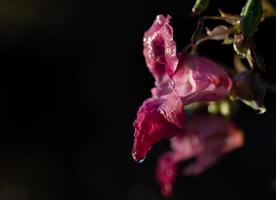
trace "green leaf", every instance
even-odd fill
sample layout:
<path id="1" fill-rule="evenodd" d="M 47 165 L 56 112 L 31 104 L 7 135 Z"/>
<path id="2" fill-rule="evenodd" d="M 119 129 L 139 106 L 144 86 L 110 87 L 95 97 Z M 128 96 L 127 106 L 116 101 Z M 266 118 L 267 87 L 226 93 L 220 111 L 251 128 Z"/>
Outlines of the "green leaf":
<path id="1" fill-rule="evenodd" d="M 197 15 L 202 13 L 203 12 L 207 9 L 209 4 L 209 0 L 196 0 L 196 1 L 192 9 L 192 11 L 193 15 Z"/>
<path id="2" fill-rule="evenodd" d="M 245 6 L 244 6 L 240 15 L 240 25 L 241 31 L 246 37 L 250 37 L 256 32 L 262 17 L 263 12 L 262 9 L 262 4 L 261 0 L 247 0 L 247 2 Z"/>

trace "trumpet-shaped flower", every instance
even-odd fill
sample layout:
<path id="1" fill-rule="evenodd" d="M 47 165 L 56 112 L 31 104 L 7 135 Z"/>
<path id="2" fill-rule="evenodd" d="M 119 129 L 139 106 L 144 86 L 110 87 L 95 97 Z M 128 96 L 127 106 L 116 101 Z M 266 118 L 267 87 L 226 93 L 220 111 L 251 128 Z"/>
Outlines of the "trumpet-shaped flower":
<path id="1" fill-rule="evenodd" d="M 135 131 L 135 137 L 132 154 L 136 161 L 142 161 L 153 144 L 163 139 L 168 139 L 179 134 L 182 130 L 184 126 L 184 106 L 194 102 L 219 100 L 227 96 L 232 86 L 232 82 L 228 75 L 222 67 L 213 61 L 203 56 L 190 55 L 182 52 L 177 54 L 175 42 L 173 38 L 173 30 L 169 23 L 170 21 L 170 16 L 166 17 L 158 15 L 152 26 L 144 35 L 144 54 L 147 66 L 155 79 L 155 86 L 152 90 L 152 97 L 145 101 L 139 109 L 134 125 Z"/>

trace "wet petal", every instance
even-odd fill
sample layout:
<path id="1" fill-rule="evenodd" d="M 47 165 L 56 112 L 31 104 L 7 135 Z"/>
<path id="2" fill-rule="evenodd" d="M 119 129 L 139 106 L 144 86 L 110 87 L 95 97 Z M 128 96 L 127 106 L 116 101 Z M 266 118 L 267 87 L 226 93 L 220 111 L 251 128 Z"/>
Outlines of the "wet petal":
<path id="1" fill-rule="evenodd" d="M 134 159 L 138 162 L 145 158 L 152 145 L 158 142 L 162 139 L 168 139 L 180 133 L 183 125 L 184 115 L 184 108 L 181 101 L 177 95 L 173 94 L 165 98 L 151 98 L 145 101 L 139 110 L 137 114 L 137 118 L 134 122 L 135 133 L 134 135 L 135 137 L 132 154 Z"/>

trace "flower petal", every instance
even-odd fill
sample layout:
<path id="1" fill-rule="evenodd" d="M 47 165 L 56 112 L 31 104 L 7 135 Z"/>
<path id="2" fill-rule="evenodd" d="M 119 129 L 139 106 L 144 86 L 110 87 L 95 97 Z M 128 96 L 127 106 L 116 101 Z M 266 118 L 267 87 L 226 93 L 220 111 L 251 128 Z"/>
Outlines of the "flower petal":
<path id="1" fill-rule="evenodd" d="M 186 105 L 198 101 L 214 101 L 222 99 L 228 95 L 230 90 L 232 86 L 232 82 L 229 76 L 225 70 L 221 66 L 217 64 L 213 61 L 205 57 L 201 56 L 197 56 L 184 54 L 180 54 L 178 67 L 173 78 L 175 85 L 175 89 L 178 94 L 182 99 L 183 104 Z"/>
<path id="2" fill-rule="evenodd" d="M 171 18 L 170 16 L 165 17 L 162 15 L 158 15 L 155 20 L 150 29 L 144 33 L 144 49 L 143 51 L 147 65 L 150 71 L 154 77 L 156 81 L 156 86 L 159 87 L 159 85 L 163 86 L 167 84 L 167 83 L 173 75 L 178 63 L 178 59 L 176 55 L 176 46 L 175 42 L 173 38 L 173 30 L 169 23 Z"/>
<path id="3" fill-rule="evenodd" d="M 177 94 L 173 91 L 170 95 L 166 96 L 166 100 L 158 109 L 158 110 L 168 122 L 169 122 L 180 128 L 182 128 L 184 123 L 184 107 L 181 100 Z"/>
<path id="4" fill-rule="evenodd" d="M 158 142 L 162 139 L 168 139 L 180 133 L 183 125 L 184 115 L 184 108 L 181 101 L 177 95 L 173 94 L 166 98 L 151 98 L 146 100 L 140 108 L 137 114 L 137 118 L 134 122 L 135 133 L 134 135 L 135 137 L 132 154 L 134 159 L 138 162 L 142 161 L 146 156 L 152 145 Z"/>

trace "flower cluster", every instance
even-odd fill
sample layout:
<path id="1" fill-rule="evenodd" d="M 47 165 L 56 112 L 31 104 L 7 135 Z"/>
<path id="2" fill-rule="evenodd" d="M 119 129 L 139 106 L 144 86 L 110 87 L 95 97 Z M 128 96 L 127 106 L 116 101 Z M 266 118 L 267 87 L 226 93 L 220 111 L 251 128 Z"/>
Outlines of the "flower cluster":
<path id="1" fill-rule="evenodd" d="M 135 161 L 142 162 L 154 144 L 163 139 L 170 139 L 172 150 L 163 154 L 160 158 L 157 166 L 156 177 L 157 181 L 160 185 L 162 193 L 166 196 L 172 195 L 172 184 L 176 178 L 177 170 L 177 163 L 192 158 L 196 158 L 195 162 L 185 168 L 184 175 L 198 175 L 219 159 L 222 155 L 239 147 L 243 144 L 243 139 L 242 132 L 231 122 L 221 116 L 217 116 L 208 114 L 195 115 L 191 117 L 186 114 L 185 107 L 193 103 L 198 103 L 222 100 L 239 91 L 241 84 L 245 89 L 249 81 L 241 82 L 239 77 L 232 79 L 222 66 L 210 59 L 206 57 L 185 52 L 177 52 L 176 45 L 173 36 L 173 30 L 170 24 L 171 16 L 158 15 L 149 30 L 145 32 L 143 41 L 144 47 L 144 56 L 148 68 L 155 80 L 155 86 L 151 91 L 152 95 L 149 99 L 145 100 L 139 109 L 134 124 L 135 131 L 132 155 Z M 247 95 L 249 100 L 252 100 L 252 95 Z"/>
<path id="2" fill-rule="evenodd" d="M 247 0 L 239 15 L 226 13 L 219 9 L 220 16 L 201 16 L 198 21 L 197 27 L 191 38 L 191 42 L 182 52 L 177 52 L 176 44 L 173 37 L 173 29 L 170 24 L 171 16 L 158 15 L 150 28 L 145 32 L 143 43 L 145 60 L 148 68 L 155 80 L 155 86 L 151 91 L 152 96 L 143 102 L 138 111 L 134 124 L 135 131 L 132 155 L 135 161 L 142 162 L 154 144 L 163 139 L 170 139 L 171 150 L 162 154 L 159 159 L 156 170 L 156 179 L 164 196 L 170 196 L 173 192 L 173 184 L 177 175 L 179 162 L 195 159 L 183 169 L 183 175 L 198 175 L 208 168 L 227 153 L 238 148 L 243 145 L 243 133 L 228 117 L 234 113 L 235 100 L 239 100 L 260 113 L 264 113 L 266 109 L 263 103 L 265 98 L 267 82 L 263 81 L 262 75 L 267 70 L 264 60 L 256 47 L 253 37 L 254 33 L 258 30 L 259 24 L 267 18 L 276 16 L 276 7 L 268 0 Z M 232 46 L 235 54 L 233 64 L 234 68 L 226 69 L 209 58 L 196 54 L 198 45 L 208 40 L 221 40 L 223 44 Z M 210 0 L 196 0 L 192 10 L 192 16 L 201 15 L 209 6 Z M 206 20 L 218 20 L 224 23 L 210 29 L 205 26 Z M 196 112 L 198 107 L 207 109 L 208 113 Z M 191 47 L 191 53 L 187 52 Z M 245 66 L 244 59 L 247 63 Z"/>

